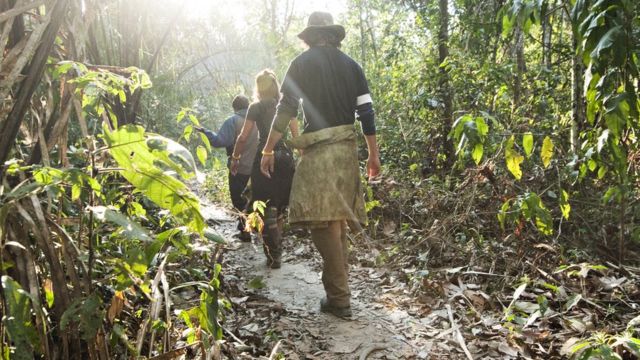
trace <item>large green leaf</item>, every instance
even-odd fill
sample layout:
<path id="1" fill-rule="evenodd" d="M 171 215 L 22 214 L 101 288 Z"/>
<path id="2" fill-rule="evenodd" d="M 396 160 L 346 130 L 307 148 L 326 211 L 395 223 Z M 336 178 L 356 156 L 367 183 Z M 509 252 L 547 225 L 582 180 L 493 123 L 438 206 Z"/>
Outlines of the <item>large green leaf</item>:
<path id="1" fill-rule="evenodd" d="M 94 339 L 101 325 L 104 318 L 104 310 L 102 310 L 102 299 L 95 293 L 94 293 L 85 299 L 81 298 L 75 300 L 63 314 L 61 318 L 60 326 L 63 330 L 67 328 L 71 322 L 78 322 L 82 339 L 88 342 Z"/>
<path id="2" fill-rule="evenodd" d="M 603 52 L 610 49 L 615 46 L 623 46 L 624 32 L 621 25 L 617 25 L 608 30 L 599 40 L 596 46 L 593 50 L 590 55 L 592 59 L 597 59 L 601 57 Z"/>
<path id="3" fill-rule="evenodd" d="M 197 169 L 195 161 L 190 151 L 178 143 L 170 139 L 158 135 L 146 134 L 147 144 L 153 155 L 162 161 L 167 168 L 173 170 L 184 179 L 190 179 L 197 173 Z M 157 159 L 153 162 L 159 166 Z"/>
<path id="4" fill-rule="evenodd" d="M 207 151 L 205 147 L 201 145 L 199 145 L 196 150 L 197 156 L 202 166 L 206 166 L 207 154 L 208 156 Z"/>
<path id="5" fill-rule="evenodd" d="M 97 219 L 103 222 L 110 222 L 122 227 L 122 234 L 126 237 L 132 240 L 139 240 L 147 242 L 152 241 L 152 239 L 144 228 L 134 221 L 113 207 L 97 206 L 89 208 L 95 215 Z"/>
<path id="6" fill-rule="evenodd" d="M 119 128 L 112 132 L 107 129 L 104 130 L 104 136 L 110 148 L 111 154 L 122 170 L 121 174 L 138 190 L 159 206 L 170 211 L 175 218 L 195 231 L 201 233 L 206 225 L 200 211 L 199 199 L 188 189 L 186 185 L 169 174 L 175 173 L 188 172 L 184 165 L 172 160 L 177 157 L 183 159 L 187 158 L 186 163 L 194 162 L 183 154 L 173 154 L 173 158 L 166 152 L 175 148 L 173 141 L 167 139 L 161 140 L 168 146 L 165 148 L 158 144 L 159 136 L 155 135 L 147 137 L 142 127 L 130 125 Z M 154 146 L 152 150 L 148 145 L 148 138 L 153 140 Z"/>
<path id="7" fill-rule="evenodd" d="M 31 300 L 29 294 L 22 289 L 18 283 L 8 276 L 2 276 L 1 280 L 4 296 L 6 308 L 2 320 L 6 328 L 8 334 L 15 348 L 14 352 L 10 356 L 11 359 L 23 360 L 33 359 L 33 352 L 39 342 L 35 328 L 32 323 L 31 311 L 32 307 Z"/>

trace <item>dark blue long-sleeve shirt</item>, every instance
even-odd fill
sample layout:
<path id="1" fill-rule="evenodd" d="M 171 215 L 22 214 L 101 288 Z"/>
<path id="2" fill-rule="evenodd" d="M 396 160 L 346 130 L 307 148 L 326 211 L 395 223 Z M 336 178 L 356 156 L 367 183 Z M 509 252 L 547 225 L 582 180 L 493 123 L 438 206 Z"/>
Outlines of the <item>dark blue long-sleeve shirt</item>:
<path id="1" fill-rule="evenodd" d="M 207 137 L 212 147 L 222 148 L 226 148 L 227 156 L 230 158 L 233 153 L 236 140 L 241 131 L 246 115 L 247 110 L 245 109 L 237 112 L 227 119 L 226 119 L 217 133 L 208 129 L 204 129 L 204 133 Z M 242 153 L 238 170 L 238 173 L 246 175 L 251 174 L 251 168 L 257 149 L 257 132 L 254 127 L 248 138 Z M 228 167 L 231 162 L 228 162 Z"/>

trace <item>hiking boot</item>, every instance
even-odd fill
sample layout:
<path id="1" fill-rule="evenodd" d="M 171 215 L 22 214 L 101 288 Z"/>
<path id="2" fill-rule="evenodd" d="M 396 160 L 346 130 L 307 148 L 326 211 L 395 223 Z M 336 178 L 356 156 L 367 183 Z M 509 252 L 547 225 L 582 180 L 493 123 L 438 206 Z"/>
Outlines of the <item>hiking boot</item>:
<path id="1" fill-rule="evenodd" d="M 272 260 L 270 264 L 269 265 L 271 269 L 280 269 L 281 267 L 281 260 L 278 256 L 278 258 Z"/>
<path id="2" fill-rule="evenodd" d="M 265 255 L 267 258 L 267 265 L 273 269 L 277 269 L 281 267 L 282 247 L 282 237 L 277 225 L 277 209 L 272 207 L 266 209 L 265 214 L 265 225 L 262 236 L 263 238 L 263 247 Z"/>
<path id="3" fill-rule="evenodd" d="M 242 231 L 238 234 L 238 238 L 243 242 L 251 242 L 252 238 L 250 233 L 248 232 Z"/>
<path id="4" fill-rule="evenodd" d="M 350 319 L 352 316 L 352 312 L 350 306 L 344 307 L 337 307 L 330 304 L 327 298 L 323 298 L 320 302 L 320 310 L 321 312 L 333 314 L 335 316 L 345 319 Z"/>

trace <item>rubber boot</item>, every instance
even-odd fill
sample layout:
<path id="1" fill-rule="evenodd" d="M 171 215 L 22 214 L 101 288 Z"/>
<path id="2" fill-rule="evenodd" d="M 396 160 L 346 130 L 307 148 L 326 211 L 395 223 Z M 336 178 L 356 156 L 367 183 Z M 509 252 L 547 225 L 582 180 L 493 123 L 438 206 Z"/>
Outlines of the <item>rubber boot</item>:
<path id="1" fill-rule="evenodd" d="M 281 268 L 282 240 L 281 233 L 278 228 L 277 209 L 273 207 L 270 207 L 265 210 L 265 216 L 263 234 L 263 246 L 265 254 L 267 258 L 267 265 L 274 269 Z"/>

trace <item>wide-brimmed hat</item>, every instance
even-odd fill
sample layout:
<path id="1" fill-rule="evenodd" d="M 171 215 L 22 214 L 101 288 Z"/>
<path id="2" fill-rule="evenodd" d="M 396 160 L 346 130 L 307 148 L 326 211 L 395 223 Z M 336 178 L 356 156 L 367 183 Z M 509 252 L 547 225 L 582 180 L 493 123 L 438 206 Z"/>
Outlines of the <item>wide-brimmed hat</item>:
<path id="1" fill-rule="evenodd" d="M 336 36 L 338 41 L 342 41 L 345 37 L 346 34 L 344 26 L 334 24 L 332 15 L 327 12 L 323 12 L 317 11 L 310 14 L 308 19 L 307 26 L 298 36 L 300 39 L 305 40 L 308 35 L 312 33 L 319 32 L 328 32 L 333 34 Z"/>

